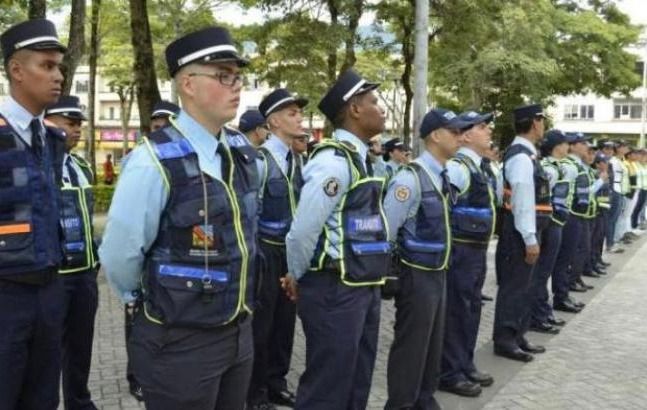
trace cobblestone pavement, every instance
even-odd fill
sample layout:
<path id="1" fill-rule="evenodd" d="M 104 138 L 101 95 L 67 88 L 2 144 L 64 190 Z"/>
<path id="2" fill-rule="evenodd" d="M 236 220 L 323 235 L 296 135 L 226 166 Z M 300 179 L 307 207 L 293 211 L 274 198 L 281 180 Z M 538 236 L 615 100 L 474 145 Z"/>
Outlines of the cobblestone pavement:
<path id="1" fill-rule="evenodd" d="M 640 275 L 642 257 L 647 251 L 647 245 L 627 265 L 628 269 L 618 274 L 588 306 L 584 311 L 568 324 L 562 333 L 550 341 L 549 352 L 537 358 L 535 362 L 524 366 L 502 359 L 494 359 L 490 343 L 494 308 L 493 302 L 487 302 L 484 307 L 477 348 L 477 363 L 489 365 L 484 370 L 492 371 L 497 381 L 493 387 L 486 389 L 480 399 L 460 399 L 455 396 L 439 393 L 438 397 L 445 409 L 485 408 L 490 409 L 524 408 L 559 409 L 610 408 L 647 408 L 647 376 L 640 371 L 647 368 L 647 325 L 644 320 L 647 315 L 647 305 L 640 303 L 647 292 L 647 275 Z M 108 287 L 104 275 L 99 275 L 100 306 L 97 317 L 90 387 L 95 404 L 102 409 L 139 409 L 144 407 L 129 396 L 125 373 L 126 360 L 123 330 L 123 307 Z M 370 409 L 382 409 L 386 399 L 386 366 L 389 347 L 392 340 L 394 311 L 392 302 L 385 302 L 382 307 L 382 316 L 378 354 L 369 404 Z M 289 381 L 290 387 L 295 388 L 304 366 L 305 357 L 304 342 L 301 326 L 297 322 L 297 331 Z M 494 242 L 489 251 L 490 266 L 483 293 L 493 296 L 497 295 L 493 267 Z M 622 264 L 620 256 L 613 256 L 614 266 Z M 548 339 L 542 337 L 531 340 L 543 342 Z M 619 406 L 619 400 L 626 401 L 626 407 Z"/>

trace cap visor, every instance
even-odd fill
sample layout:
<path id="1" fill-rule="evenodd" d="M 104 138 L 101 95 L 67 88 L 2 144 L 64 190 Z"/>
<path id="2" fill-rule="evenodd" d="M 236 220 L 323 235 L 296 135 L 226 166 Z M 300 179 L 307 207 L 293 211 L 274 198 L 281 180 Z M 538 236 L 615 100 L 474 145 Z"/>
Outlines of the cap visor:
<path id="1" fill-rule="evenodd" d="M 67 48 L 58 42 L 51 41 L 47 42 L 37 43 L 27 46 L 23 48 L 35 51 L 52 50 L 57 50 L 63 53 L 67 52 Z"/>
<path id="2" fill-rule="evenodd" d="M 240 67 L 244 67 L 249 65 L 249 60 L 245 59 L 234 53 L 230 52 L 218 52 L 203 57 L 196 62 L 205 63 L 219 63 L 232 62 L 236 63 Z"/>
<path id="3" fill-rule="evenodd" d="M 360 95 L 374 90 L 378 88 L 380 85 L 380 83 L 372 83 L 366 82 L 361 88 L 356 91 L 353 95 L 354 96 Z"/>

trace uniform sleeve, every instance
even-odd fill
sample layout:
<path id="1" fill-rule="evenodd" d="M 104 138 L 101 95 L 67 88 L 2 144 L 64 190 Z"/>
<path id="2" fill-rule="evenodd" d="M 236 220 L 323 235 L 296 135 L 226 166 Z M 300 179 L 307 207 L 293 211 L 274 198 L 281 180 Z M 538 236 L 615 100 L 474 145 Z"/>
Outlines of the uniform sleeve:
<path id="1" fill-rule="evenodd" d="M 564 178 L 569 181 L 572 182 L 577 178 L 578 172 L 577 167 L 572 164 L 565 164 L 563 163 L 559 165 L 564 175 Z"/>
<path id="2" fill-rule="evenodd" d="M 318 154 L 307 163 L 303 170 L 304 184 L 301 191 L 300 198 L 290 230 L 286 237 L 286 246 L 288 270 L 297 280 L 308 270 L 317 242 L 326 222 L 331 215 L 350 185 L 350 171 L 346 159 L 335 154 L 334 150 L 328 149 Z"/>
<path id="3" fill-rule="evenodd" d="M 134 150 L 128 164 L 118 181 L 109 210 L 107 224 L 99 252 L 101 261 L 109 283 L 125 304 L 135 299 L 134 292 L 140 289 L 140 285 L 145 253 L 149 250 L 157 235 L 160 217 L 168 199 L 168 193 L 163 181 L 160 169 L 148 150 L 148 146 L 144 144 Z"/>
<path id="4" fill-rule="evenodd" d="M 593 194 L 595 194 L 604 186 L 605 182 L 600 178 L 597 178 L 591 186 L 591 188 L 590 188 Z"/>
<path id="5" fill-rule="evenodd" d="M 549 182 L 549 186 L 551 190 L 552 190 L 556 183 L 559 177 L 558 171 L 552 166 L 545 166 L 544 169 L 548 178 Z"/>
<path id="6" fill-rule="evenodd" d="M 535 191 L 533 175 L 534 171 L 533 164 L 530 158 L 526 155 L 514 155 L 505 165 L 505 174 L 511 187 L 512 193 L 511 199 L 513 219 L 516 230 L 520 233 L 526 246 L 537 244 L 536 229 Z"/>
<path id="7" fill-rule="evenodd" d="M 397 238 L 398 232 L 408 218 L 416 214 L 420 200 L 420 194 L 416 178 L 411 170 L 403 168 L 393 177 L 389 183 L 386 194 L 383 201 L 383 206 L 389 230 L 389 241 L 394 242 Z"/>
<path id="8" fill-rule="evenodd" d="M 454 160 L 451 160 L 446 163 L 447 174 L 451 184 L 458 190 L 460 194 L 464 194 L 469 187 L 470 178 L 469 171 L 464 165 L 459 162 Z"/>

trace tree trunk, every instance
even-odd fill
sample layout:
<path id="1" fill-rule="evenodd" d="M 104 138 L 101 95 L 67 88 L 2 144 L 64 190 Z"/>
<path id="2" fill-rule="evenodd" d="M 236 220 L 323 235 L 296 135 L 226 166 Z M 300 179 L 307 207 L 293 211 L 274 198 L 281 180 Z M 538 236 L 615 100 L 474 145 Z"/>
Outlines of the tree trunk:
<path id="1" fill-rule="evenodd" d="M 413 103 L 414 109 L 414 119 L 413 124 L 416 135 L 423 117 L 427 108 L 427 86 L 428 64 L 428 48 L 429 6 L 429 0 L 416 0 L 415 17 L 415 25 L 414 74 L 414 99 Z M 414 154 L 418 154 L 419 145 L 413 146 Z"/>
<path id="2" fill-rule="evenodd" d="M 46 0 L 29 0 L 28 5 L 28 19 L 40 19 L 46 17 Z"/>
<path id="3" fill-rule="evenodd" d="M 329 52 L 327 59 L 328 66 L 327 69 L 327 74 L 329 86 L 333 84 L 337 77 L 337 45 L 333 43 Z M 331 20 L 331 26 L 333 27 L 337 26 L 338 22 L 339 11 L 335 0 L 327 0 L 327 5 Z"/>
<path id="4" fill-rule="evenodd" d="M 411 77 L 414 58 L 415 53 L 414 52 L 412 40 L 412 28 L 411 21 L 415 19 L 415 13 L 410 19 L 404 18 L 402 26 L 403 30 L 402 45 L 402 55 L 404 64 L 404 68 L 401 79 L 405 93 L 405 104 L 403 116 L 403 136 L 405 144 L 409 145 L 411 138 L 411 110 L 414 93 L 411 86 Z M 415 8 L 414 5 L 414 1 L 410 1 L 412 14 Z"/>
<path id="5" fill-rule="evenodd" d="M 353 0 L 352 10 L 349 16 L 349 20 L 347 32 L 347 36 L 345 42 L 345 51 L 344 60 L 340 69 L 340 73 L 354 66 L 356 58 L 354 47 L 356 42 L 357 30 L 360 18 L 363 12 L 364 0 Z"/>
<path id="6" fill-rule="evenodd" d="M 96 84 L 97 61 L 99 49 L 98 28 L 99 20 L 99 16 L 101 5 L 101 0 L 92 0 L 91 17 L 90 49 L 89 56 L 89 84 L 88 107 L 88 142 L 87 147 L 88 155 L 87 157 L 91 165 L 93 172 L 96 176 L 95 136 L 95 106 Z"/>
<path id="7" fill-rule="evenodd" d="M 131 83 L 126 86 L 119 86 L 117 94 L 120 102 L 120 111 L 122 134 L 123 139 L 122 144 L 122 158 L 126 156 L 129 146 L 129 124 L 131 116 L 132 107 L 134 96 L 134 84 Z"/>
<path id="8" fill-rule="evenodd" d="M 146 0 L 129 0 L 130 6 L 130 21 L 132 33 L 132 41 L 134 53 L 134 65 L 136 89 L 136 93 L 140 118 L 140 130 L 142 134 L 150 132 L 150 115 L 153 109 L 154 104 L 161 100 L 156 78 L 153 49 L 146 4 Z"/>
<path id="9" fill-rule="evenodd" d="M 72 0 L 70 28 L 69 33 L 68 49 L 63 60 L 63 73 L 64 77 L 63 88 L 63 95 L 69 94 L 72 87 L 74 74 L 81 58 L 85 51 L 85 12 L 86 6 L 84 0 Z"/>

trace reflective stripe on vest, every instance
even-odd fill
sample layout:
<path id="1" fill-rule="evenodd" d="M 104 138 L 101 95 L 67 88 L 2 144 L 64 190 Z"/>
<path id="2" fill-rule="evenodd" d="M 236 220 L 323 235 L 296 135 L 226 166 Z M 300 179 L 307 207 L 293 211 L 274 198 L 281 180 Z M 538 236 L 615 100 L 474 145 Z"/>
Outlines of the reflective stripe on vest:
<path id="1" fill-rule="evenodd" d="M 508 147 L 504 154 L 503 177 L 504 182 L 503 199 L 503 208 L 511 212 L 513 210 L 511 202 L 512 193 L 505 174 L 505 163 L 511 158 L 516 155 L 521 154 L 527 155 L 531 160 L 533 164 L 533 179 L 535 190 L 535 209 L 537 218 L 544 217 L 549 217 L 552 211 L 550 188 L 548 179 L 544 171 L 535 154 L 528 148 L 521 144 L 513 144 Z"/>
<path id="2" fill-rule="evenodd" d="M 157 161 L 169 192 L 169 199 L 161 217 L 159 231 L 153 245 L 146 255 L 146 267 L 143 280 L 144 310 L 148 320 L 168 325 L 197 328 L 213 328 L 229 323 L 244 311 L 250 312 L 253 299 L 253 261 L 256 255 L 256 225 L 258 182 L 255 150 L 235 131 L 223 129 L 220 142 L 226 149 L 221 155 L 222 179 L 213 178 L 200 170 L 198 157 L 190 143 L 181 133 L 172 119 L 172 125 L 152 133 L 144 142 Z"/>
<path id="3" fill-rule="evenodd" d="M 451 252 L 451 233 L 448 201 L 441 188 L 437 186 L 429 172 L 422 166 L 416 162 L 412 162 L 408 166 L 415 174 L 421 198 L 418 210 L 415 216 L 406 220 L 404 225 L 398 233 L 398 243 L 401 262 L 414 268 L 426 271 L 436 271 L 448 269 Z"/>
<path id="4" fill-rule="evenodd" d="M 327 257 L 330 261 L 329 251 L 331 231 L 335 231 L 339 240 L 339 259 L 333 262 L 338 265 L 342 282 L 349 286 L 369 286 L 382 284 L 390 266 L 390 245 L 388 241 L 388 227 L 382 206 L 382 194 L 384 187 L 384 178 L 368 177 L 364 170 L 363 163 L 354 148 L 342 142 L 332 140 L 320 143 L 312 154 L 311 159 L 324 149 L 334 149 L 336 154 L 345 158 L 349 166 L 353 181 L 346 192 L 342 194 L 340 202 L 333 212 L 337 222 L 332 226 L 327 222 L 319 238 L 311 264 L 311 270 L 317 271 L 325 268 Z"/>

